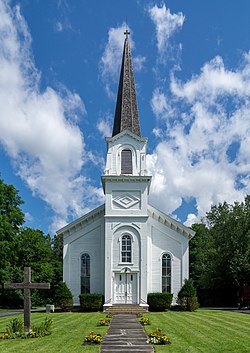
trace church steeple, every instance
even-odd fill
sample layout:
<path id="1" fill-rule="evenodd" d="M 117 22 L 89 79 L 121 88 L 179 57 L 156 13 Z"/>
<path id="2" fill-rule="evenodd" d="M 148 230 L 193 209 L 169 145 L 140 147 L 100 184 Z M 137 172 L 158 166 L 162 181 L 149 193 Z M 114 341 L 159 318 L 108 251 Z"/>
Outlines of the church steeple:
<path id="1" fill-rule="evenodd" d="M 124 45 L 123 55 L 121 68 L 119 85 L 116 106 L 113 130 L 112 137 L 123 131 L 127 130 L 141 137 L 140 129 L 140 125 L 137 105 L 136 94 L 132 64 L 129 41 L 128 36 L 130 34 L 127 29 L 124 34 L 126 35 Z"/>

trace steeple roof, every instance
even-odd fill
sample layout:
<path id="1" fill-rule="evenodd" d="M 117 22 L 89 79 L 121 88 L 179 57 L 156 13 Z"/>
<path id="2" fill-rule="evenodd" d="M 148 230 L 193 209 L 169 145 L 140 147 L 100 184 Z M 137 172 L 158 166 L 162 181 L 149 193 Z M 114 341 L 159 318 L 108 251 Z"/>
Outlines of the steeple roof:
<path id="1" fill-rule="evenodd" d="M 130 131 L 139 136 L 140 136 L 140 125 L 137 106 L 136 93 L 132 65 L 132 61 L 130 52 L 130 48 L 128 36 L 129 33 L 126 29 L 125 36 L 126 34 L 124 45 L 123 55 L 121 68 L 119 85 L 116 106 L 113 130 L 112 137 L 125 130 Z"/>

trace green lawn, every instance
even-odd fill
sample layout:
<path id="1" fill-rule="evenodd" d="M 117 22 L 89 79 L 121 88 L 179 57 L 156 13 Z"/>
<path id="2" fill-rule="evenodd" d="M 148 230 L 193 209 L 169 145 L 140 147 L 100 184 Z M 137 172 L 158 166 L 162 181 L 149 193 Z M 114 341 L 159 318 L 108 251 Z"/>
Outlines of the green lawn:
<path id="1" fill-rule="evenodd" d="M 166 352 L 185 353 L 231 353 L 250 353 L 250 315 L 223 311 L 199 310 L 193 313 L 185 312 L 151 313 L 147 315 L 151 318 L 152 324 L 146 328 L 147 333 L 157 327 L 161 328 L 169 337 L 172 344 L 168 346 L 156 346 L 156 353 Z"/>
<path id="2" fill-rule="evenodd" d="M 3 353 L 47 353 L 76 353 L 80 352 L 97 353 L 99 352 L 99 346 L 81 346 L 84 336 L 88 334 L 92 330 L 103 335 L 107 332 L 107 327 L 96 327 L 99 318 L 105 318 L 105 314 L 91 313 L 55 313 L 48 316 L 53 319 L 52 331 L 52 335 L 43 338 L 27 339 L 5 340 L 0 340 L 0 352 Z M 31 313 L 31 321 L 35 324 L 44 321 L 44 319 L 47 315 L 44 313 Z M 5 328 L 9 321 L 15 317 L 22 318 L 22 314 L 17 316 L 5 317 L 0 318 L 0 332 L 5 331 Z"/>
<path id="3" fill-rule="evenodd" d="M 151 331 L 157 327 L 161 328 L 170 338 L 172 344 L 167 346 L 156 346 L 156 353 L 168 352 L 183 353 L 250 353 L 250 315 L 223 311 L 199 310 L 194 313 L 177 312 L 155 313 L 150 313 L 146 315 L 151 318 L 152 324 L 145 329 Z M 107 331 L 107 327 L 96 327 L 99 318 L 106 316 L 104 314 L 90 313 L 57 313 L 48 315 L 53 319 L 53 332 L 51 336 L 40 338 L 23 340 L 19 339 L 15 340 L 0 340 L 0 352 L 3 353 L 45 353 L 76 353 L 80 352 L 99 353 L 99 347 L 81 346 L 84 336 L 92 330 L 103 334 Z M 47 314 L 41 313 L 32 313 L 32 323 L 42 322 Z M 5 327 L 14 316 L 0 318 L 0 332 L 4 331 Z M 19 319 L 23 316 L 18 315 Z"/>

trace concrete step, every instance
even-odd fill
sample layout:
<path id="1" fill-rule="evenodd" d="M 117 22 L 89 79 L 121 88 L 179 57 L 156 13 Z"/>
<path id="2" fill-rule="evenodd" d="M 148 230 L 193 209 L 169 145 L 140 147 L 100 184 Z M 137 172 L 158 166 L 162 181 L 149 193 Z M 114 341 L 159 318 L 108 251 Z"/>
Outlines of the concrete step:
<path id="1" fill-rule="evenodd" d="M 114 304 L 106 309 L 105 311 L 106 313 L 115 314 L 123 313 L 124 314 L 134 314 L 138 314 L 147 312 L 147 308 L 139 306 L 140 305 L 134 304 Z"/>
<path id="2" fill-rule="evenodd" d="M 148 345 L 149 346 L 132 346 L 126 345 L 128 346 L 109 346 L 101 347 L 100 353 L 108 352 L 111 353 L 127 352 L 142 353 L 140 352 L 147 353 L 152 353 L 154 352 L 154 348 L 153 347 Z"/>

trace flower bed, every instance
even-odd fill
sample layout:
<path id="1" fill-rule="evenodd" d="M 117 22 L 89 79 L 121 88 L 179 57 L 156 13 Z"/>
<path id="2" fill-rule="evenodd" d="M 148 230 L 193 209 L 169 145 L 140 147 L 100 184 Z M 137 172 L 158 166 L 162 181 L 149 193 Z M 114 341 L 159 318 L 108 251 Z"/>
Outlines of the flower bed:
<path id="1" fill-rule="evenodd" d="M 150 325 L 151 323 L 150 319 L 146 317 L 140 317 L 138 321 L 144 326 Z"/>
<path id="2" fill-rule="evenodd" d="M 0 340 L 5 339 L 13 339 L 22 338 L 20 339 L 34 338 L 43 337 L 51 334 L 51 328 L 53 320 L 46 317 L 44 322 L 43 322 L 39 325 L 32 325 L 31 330 L 28 334 L 24 331 L 24 327 L 23 322 L 19 319 L 16 318 L 10 321 L 9 325 L 6 328 L 6 332 L 0 334 Z"/>
<path id="3" fill-rule="evenodd" d="M 162 330 L 158 328 L 156 328 L 153 332 L 148 335 L 149 336 L 148 343 L 158 345 L 162 345 L 171 344 L 171 343 L 167 335 L 163 333 L 162 334 Z"/>
<path id="4" fill-rule="evenodd" d="M 96 325 L 101 326 L 109 326 L 111 321 L 111 318 L 107 317 L 103 319 L 99 319 L 98 324 Z"/>
<path id="5" fill-rule="evenodd" d="M 92 331 L 90 331 L 89 335 L 85 336 L 84 340 L 83 345 L 94 344 L 101 344 L 102 342 L 102 336 L 100 334 L 96 333 L 95 333 Z"/>

